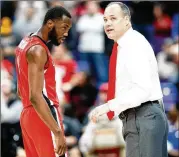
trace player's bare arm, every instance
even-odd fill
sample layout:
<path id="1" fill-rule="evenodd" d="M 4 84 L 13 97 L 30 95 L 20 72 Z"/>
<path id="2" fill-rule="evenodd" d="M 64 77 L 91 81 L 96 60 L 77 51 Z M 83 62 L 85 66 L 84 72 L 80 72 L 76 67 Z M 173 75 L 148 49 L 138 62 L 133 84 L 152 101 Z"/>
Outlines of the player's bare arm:
<path id="1" fill-rule="evenodd" d="M 17 92 L 16 92 L 18 97 L 21 99 L 20 92 L 19 93 L 19 88 L 17 86 Z"/>
<path id="2" fill-rule="evenodd" d="M 32 104 L 39 116 L 54 134 L 57 137 L 64 137 L 61 135 L 62 136 L 58 135 L 63 133 L 62 132 L 57 123 L 53 117 L 47 103 L 42 94 L 43 87 L 44 81 L 44 69 L 45 63 L 46 63 L 48 58 L 47 54 L 45 50 L 42 46 L 38 45 L 35 45 L 29 49 L 26 55 L 26 57 L 28 64 L 28 74 L 29 84 L 30 100 Z M 64 143 L 65 143 L 63 139 L 59 138 L 59 141 L 56 141 L 56 144 L 59 146 L 56 146 L 56 153 L 61 154 L 63 154 L 66 148 Z"/>
<path id="3" fill-rule="evenodd" d="M 57 123 L 56 122 L 53 117 L 47 103 L 46 102 L 42 94 L 43 87 L 44 81 L 44 68 L 45 64 L 47 61 L 47 55 L 44 48 L 43 47 L 39 45 L 36 45 L 29 49 L 26 56 L 28 63 L 28 75 L 29 83 L 30 101 L 31 101 L 33 106 L 39 115 L 40 117 L 46 124 L 54 133 L 59 132 L 60 130 Z"/>

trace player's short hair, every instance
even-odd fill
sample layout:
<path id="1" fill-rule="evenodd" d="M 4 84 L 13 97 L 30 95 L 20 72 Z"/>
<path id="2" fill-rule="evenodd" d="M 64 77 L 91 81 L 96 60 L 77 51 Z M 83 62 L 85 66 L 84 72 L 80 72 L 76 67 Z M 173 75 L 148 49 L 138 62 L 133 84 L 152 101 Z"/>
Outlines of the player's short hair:
<path id="1" fill-rule="evenodd" d="M 55 6 L 57 7 L 50 8 L 46 13 L 44 18 L 43 25 L 47 23 L 47 21 L 51 19 L 51 20 L 56 19 L 62 19 L 62 18 L 64 15 L 70 18 L 71 18 L 71 15 L 64 7 L 60 6 Z"/>
<path id="2" fill-rule="evenodd" d="M 108 4 L 107 7 L 114 4 L 118 4 L 120 7 L 122 11 L 124 16 L 128 16 L 129 18 L 130 19 L 131 19 L 131 15 L 130 10 L 128 7 L 128 6 L 121 2 L 112 2 Z"/>

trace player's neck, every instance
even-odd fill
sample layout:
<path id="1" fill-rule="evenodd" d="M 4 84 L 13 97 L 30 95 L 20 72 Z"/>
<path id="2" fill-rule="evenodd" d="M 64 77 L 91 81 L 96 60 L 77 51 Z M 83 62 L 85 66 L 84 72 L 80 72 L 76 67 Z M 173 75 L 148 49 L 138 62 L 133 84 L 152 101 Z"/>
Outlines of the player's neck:
<path id="1" fill-rule="evenodd" d="M 48 33 L 46 32 L 48 32 L 45 27 L 41 27 L 36 33 L 39 37 L 47 43 L 49 39 L 48 38 Z"/>

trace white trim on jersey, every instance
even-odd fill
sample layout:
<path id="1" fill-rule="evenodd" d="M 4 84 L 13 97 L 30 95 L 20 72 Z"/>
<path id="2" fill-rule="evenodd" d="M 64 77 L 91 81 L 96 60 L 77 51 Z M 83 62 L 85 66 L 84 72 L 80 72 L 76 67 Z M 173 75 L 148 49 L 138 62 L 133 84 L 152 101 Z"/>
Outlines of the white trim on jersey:
<path id="1" fill-rule="evenodd" d="M 48 99 L 50 101 L 50 105 L 53 105 L 53 103 L 48 97 L 47 93 L 45 80 L 44 80 L 43 93 Z"/>
<path id="2" fill-rule="evenodd" d="M 61 130 L 62 128 L 60 124 L 58 113 L 57 109 L 54 107 L 55 113 L 57 118 L 57 122 L 60 128 Z M 51 131 L 52 140 L 54 148 L 56 147 L 55 138 L 53 132 Z M 59 157 L 58 154 L 55 153 L 55 157 Z M 65 157 L 68 157 L 67 152 L 65 153 Z M 62 124 L 63 126 L 63 123 Z"/>

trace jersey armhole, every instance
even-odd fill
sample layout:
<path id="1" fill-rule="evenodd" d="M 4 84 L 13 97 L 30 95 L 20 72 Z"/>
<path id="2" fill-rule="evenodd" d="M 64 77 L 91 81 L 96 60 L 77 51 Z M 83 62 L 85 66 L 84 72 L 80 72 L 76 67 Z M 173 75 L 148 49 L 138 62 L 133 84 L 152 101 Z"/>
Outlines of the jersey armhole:
<path id="1" fill-rule="evenodd" d="M 44 69 L 47 69 L 49 66 L 49 55 L 46 49 L 47 60 L 44 66 Z"/>

